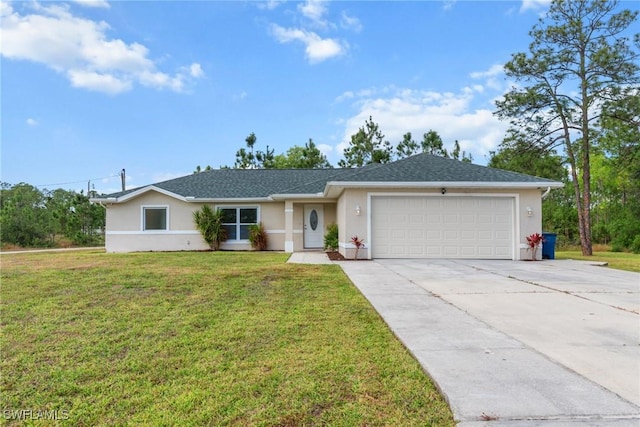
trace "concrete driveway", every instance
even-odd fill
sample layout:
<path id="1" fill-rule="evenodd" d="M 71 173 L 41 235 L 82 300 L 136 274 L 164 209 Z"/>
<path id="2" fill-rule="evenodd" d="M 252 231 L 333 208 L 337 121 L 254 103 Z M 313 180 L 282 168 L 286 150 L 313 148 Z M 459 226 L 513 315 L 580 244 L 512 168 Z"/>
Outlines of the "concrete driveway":
<path id="1" fill-rule="evenodd" d="M 340 262 L 342 268 L 437 383 L 453 409 L 455 417 L 465 425 L 593 425 L 638 426 L 640 422 L 640 274 L 614 270 L 576 261 L 546 261 L 538 262 L 471 260 L 380 260 L 368 262 Z"/>

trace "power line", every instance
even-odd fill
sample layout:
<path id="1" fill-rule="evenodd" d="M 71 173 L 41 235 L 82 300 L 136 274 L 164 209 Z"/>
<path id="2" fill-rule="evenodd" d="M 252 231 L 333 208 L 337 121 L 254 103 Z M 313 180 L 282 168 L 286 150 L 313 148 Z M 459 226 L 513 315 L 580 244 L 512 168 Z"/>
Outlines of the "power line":
<path id="1" fill-rule="evenodd" d="M 55 183 L 49 184 L 35 185 L 35 187 L 47 187 L 63 185 L 75 184 L 84 183 L 92 181 L 95 181 L 120 176 L 120 173 L 116 174 L 114 174 L 104 177 L 88 179 L 81 180 L 77 181 L 69 182 Z"/>

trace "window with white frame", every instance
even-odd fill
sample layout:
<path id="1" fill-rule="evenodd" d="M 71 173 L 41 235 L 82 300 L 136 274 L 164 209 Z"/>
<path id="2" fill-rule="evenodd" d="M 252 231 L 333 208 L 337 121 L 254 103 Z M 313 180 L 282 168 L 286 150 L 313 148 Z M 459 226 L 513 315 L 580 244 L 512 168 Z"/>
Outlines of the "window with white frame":
<path id="1" fill-rule="evenodd" d="M 249 236 L 249 227 L 258 222 L 258 207 L 221 207 L 223 226 L 227 232 L 227 241 L 235 241 L 248 240 Z"/>
<path id="2" fill-rule="evenodd" d="M 143 221 L 143 230 L 146 231 L 168 230 L 168 207 L 143 207 L 143 213 L 142 217 Z"/>

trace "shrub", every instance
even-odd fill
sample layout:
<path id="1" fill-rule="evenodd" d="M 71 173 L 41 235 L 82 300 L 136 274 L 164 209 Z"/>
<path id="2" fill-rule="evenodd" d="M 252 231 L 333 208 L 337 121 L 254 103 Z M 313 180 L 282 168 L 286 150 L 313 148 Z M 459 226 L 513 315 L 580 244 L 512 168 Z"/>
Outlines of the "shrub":
<path id="1" fill-rule="evenodd" d="M 610 223 L 610 230 L 612 238 L 611 245 L 613 251 L 621 252 L 628 249 L 635 252 L 637 247 L 636 239 L 640 236 L 640 224 L 633 212 L 626 211 Z"/>
<path id="2" fill-rule="evenodd" d="M 529 236 L 526 237 L 528 248 L 532 253 L 531 257 L 532 261 L 537 259 L 536 257 L 537 251 L 539 247 L 544 241 L 544 237 L 539 233 L 534 233 Z"/>
<path id="3" fill-rule="evenodd" d="M 365 246 L 364 242 L 365 241 L 357 236 L 352 236 L 351 241 L 354 245 L 356 248 L 354 258 L 356 261 L 358 258 L 358 254 L 359 250 Z"/>
<path id="4" fill-rule="evenodd" d="M 327 228 L 327 230 L 324 236 L 324 249 L 334 252 L 338 250 L 339 244 L 338 231 L 338 227 L 336 223 L 331 223 Z"/>
<path id="5" fill-rule="evenodd" d="M 250 225 L 249 228 L 249 240 L 253 249 L 259 251 L 263 251 L 267 249 L 267 234 L 263 224 L 260 221 L 259 223 Z"/>
<path id="6" fill-rule="evenodd" d="M 222 213 L 219 209 L 214 211 L 209 205 L 203 205 L 201 209 L 193 212 L 193 218 L 197 228 L 202 235 L 205 241 L 209 246 L 211 250 L 218 250 L 221 243 L 227 239 L 226 229 L 222 226 Z"/>
<path id="7" fill-rule="evenodd" d="M 640 254 L 640 234 L 638 235 L 636 235 L 631 244 L 631 246 L 630 248 L 633 253 Z"/>

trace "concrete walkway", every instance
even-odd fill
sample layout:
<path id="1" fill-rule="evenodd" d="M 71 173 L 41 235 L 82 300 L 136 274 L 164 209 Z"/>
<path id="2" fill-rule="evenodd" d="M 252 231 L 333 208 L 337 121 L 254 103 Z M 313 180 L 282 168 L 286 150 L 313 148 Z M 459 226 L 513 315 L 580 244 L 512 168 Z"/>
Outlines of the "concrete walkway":
<path id="1" fill-rule="evenodd" d="M 316 251 L 312 252 L 293 252 L 287 262 L 290 263 L 313 264 L 331 264 L 333 263 L 324 252 L 319 252 Z"/>
<path id="2" fill-rule="evenodd" d="M 614 271 L 600 268 L 600 286 L 619 290 L 619 296 L 582 288 L 586 287 L 559 261 L 532 263 L 506 261 L 502 264 L 482 261 L 475 262 L 406 260 L 337 262 L 435 382 L 449 403 L 460 426 L 640 426 L 640 408 L 635 402 L 636 390 L 640 396 L 640 380 L 637 375 L 640 362 L 638 316 L 633 310 L 640 295 L 633 290 L 640 286 L 640 274 L 620 275 Z M 610 339 L 620 345 L 615 346 L 608 342 L 594 349 L 581 342 L 584 336 L 568 337 L 563 333 L 574 333 L 579 329 L 566 328 L 568 319 L 555 316 L 558 312 L 585 310 L 595 316 L 589 328 L 603 328 L 608 336 L 611 327 L 622 329 Z M 612 391 L 616 384 L 602 384 L 607 376 L 618 377 L 627 375 L 626 382 L 618 378 L 623 393 Z M 577 365 L 589 365 L 583 359 L 596 363 L 581 374 L 568 364 L 573 359 L 579 360 Z M 628 328 L 629 319 L 636 321 L 631 344 L 622 328 Z M 603 313 L 617 310 L 612 324 L 602 319 Z M 534 302 L 536 312 L 526 311 L 527 304 Z M 581 270 L 588 270 L 585 263 L 571 265 Z M 582 357 L 580 353 L 591 353 L 598 360 Z M 609 354 L 617 352 L 623 356 L 611 359 Z M 612 308 L 625 300 L 626 307 Z M 516 321 L 522 311 L 525 321 Z M 553 334 L 554 323 L 560 333 Z M 608 365 L 612 361 L 623 366 Z M 501 269 L 505 271 L 502 275 L 495 273 Z M 586 276 L 597 273 L 586 271 Z"/>

